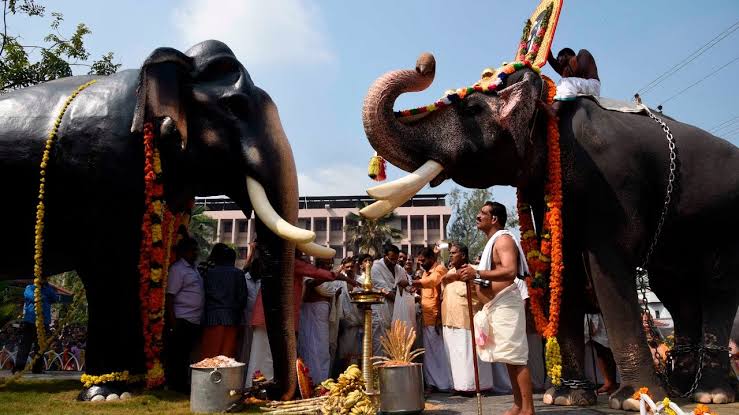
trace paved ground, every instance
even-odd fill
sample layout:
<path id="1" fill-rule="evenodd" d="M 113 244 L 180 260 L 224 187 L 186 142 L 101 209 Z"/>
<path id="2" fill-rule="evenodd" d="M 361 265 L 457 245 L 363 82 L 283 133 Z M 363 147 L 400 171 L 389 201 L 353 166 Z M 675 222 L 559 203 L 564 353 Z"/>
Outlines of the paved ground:
<path id="1" fill-rule="evenodd" d="M 448 414 L 477 414 L 477 398 L 468 398 L 446 394 L 433 394 L 426 402 L 425 414 L 435 415 Z M 536 412 L 549 415 L 598 415 L 634 414 L 636 413 L 609 409 L 606 395 L 600 395 L 598 403 L 595 407 L 587 408 L 552 406 L 543 404 L 541 394 L 536 394 L 534 398 Z M 512 395 L 482 397 L 483 415 L 494 415 L 501 414 L 512 406 Z M 710 408 L 721 415 L 739 415 L 739 402 L 727 405 L 714 405 Z M 683 410 L 692 410 L 696 405 L 685 401 L 677 401 Z"/>
<path id="2" fill-rule="evenodd" d="M 432 395 L 427 399 L 424 414 L 435 415 L 477 414 L 477 399 L 438 393 Z M 598 403 L 594 408 L 563 407 L 546 405 L 542 402 L 542 394 L 535 394 L 534 400 L 537 413 L 552 415 L 598 415 L 635 414 L 631 412 L 609 409 L 606 395 L 600 395 Z M 501 414 L 512 406 L 512 395 L 499 395 L 497 396 L 484 396 L 482 399 L 483 415 L 494 415 Z M 24 375 L 24 379 L 33 380 L 44 380 L 79 379 L 81 372 L 51 372 L 37 375 L 31 374 Z M 720 415 L 739 415 L 739 402 L 727 405 L 713 405 L 710 407 Z M 677 400 L 678 404 L 685 410 L 692 410 L 696 405 L 684 400 Z M 0 379 L 10 375 L 10 371 L 0 371 Z"/>

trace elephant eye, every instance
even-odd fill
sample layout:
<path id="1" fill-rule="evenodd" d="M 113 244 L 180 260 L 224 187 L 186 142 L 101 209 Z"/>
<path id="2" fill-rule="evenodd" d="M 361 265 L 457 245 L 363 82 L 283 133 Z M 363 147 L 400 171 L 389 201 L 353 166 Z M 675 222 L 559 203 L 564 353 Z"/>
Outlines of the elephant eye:
<path id="1" fill-rule="evenodd" d="M 461 106 L 461 111 L 463 115 L 472 117 L 476 116 L 482 112 L 483 110 L 482 106 L 476 103 L 466 103 Z"/>

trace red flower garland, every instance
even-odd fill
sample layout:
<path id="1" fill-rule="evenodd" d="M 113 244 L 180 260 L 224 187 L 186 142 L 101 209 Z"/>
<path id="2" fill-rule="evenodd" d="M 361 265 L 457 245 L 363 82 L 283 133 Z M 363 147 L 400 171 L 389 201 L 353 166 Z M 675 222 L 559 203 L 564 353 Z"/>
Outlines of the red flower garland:
<path id="1" fill-rule="evenodd" d="M 164 373 L 160 356 L 163 348 L 164 314 L 165 297 L 168 269 L 172 258 L 171 251 L 174 241 L 174 229 L 181 231 L 180 226 L 186 226 L 189 216 L 186 212 L 174 215 L 165 207 L 162 171 L 158 148 L 155 144 L 152 123 L 147 123 L 144 127 L 144 142 L 145 164 L 144 170 L 145 188 L 145 211 L 142 222 L 142 237 L 139 262 L 140 284 L 139 296 L 141 304 L 141 313 L 147 373 L 146 378 L 146 388 L 153 388 L 164 384 Z"/>

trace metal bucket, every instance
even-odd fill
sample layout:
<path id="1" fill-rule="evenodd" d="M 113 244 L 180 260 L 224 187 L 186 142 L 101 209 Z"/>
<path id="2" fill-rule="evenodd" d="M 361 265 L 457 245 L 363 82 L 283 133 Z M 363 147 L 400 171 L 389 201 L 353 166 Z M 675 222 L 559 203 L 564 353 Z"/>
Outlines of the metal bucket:
<path id="1" fill-rule="evenodd" d="M 198 368 L 191 366 L 191 380 L 190 411 L 196 413 L 206 413 L 221 412 L 228 408 L 231 404 L 237 401 L 241 394 L 231 396 L 230 392 L 233 390 L 241 390 L 243 387 L 243 380 L 245 369 L 245 363 L 239 363 L 239 366 L 229 367 L 205 368 Z"/>
<path id="2" fill-rule="evenodd" d="M 422 364 L 418 363 L 413 363 L 406 366 L 399 366 L 379 367 L 378 369 L 380 392 L 380 412 L 387 414 L 410 414 L 419 413 L 424 410 L 424 385 L 422 368 Z"/>

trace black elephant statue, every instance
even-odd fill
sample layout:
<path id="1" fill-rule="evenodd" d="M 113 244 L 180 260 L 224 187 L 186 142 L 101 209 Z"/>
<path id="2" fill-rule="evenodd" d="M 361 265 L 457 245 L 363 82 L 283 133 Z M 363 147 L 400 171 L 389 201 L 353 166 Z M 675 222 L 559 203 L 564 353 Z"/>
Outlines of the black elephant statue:
<path id="1" fill-rule="evenodd" d="M 610 405 L 621 408 L 638 387 L 648 387 L 656 399 L 664 396 L 666 388 L 656 374 L 642 322 L 635 270 L 643 261 L 657 228 L 665 202 L 671 154 L 663 127 L 645 114 L 616 112 L 603 109 L 591 99 L 582 98 L 564 107 L 559 115 L 563 200 L 564 252 L 564 286 L 558 335 L 563 361 L 563 379 L 584 380 L 583 342 L 584 285 L 588 275 L 592 278 L 621 378 L 621 387 L 610 396 Z M 676 342 L 675 367 L 669 383 L 686 392 L 700 372 L 693 399 L 706 403 L 732 403 L 735 393 L 726 380 L 729 363 L 726 348 L 737 307 L 739 283 L 739 190 L 739 148 L 695 127 L 658 114 L 675 137 L 675 178 L 669 209 L 648 267 L 650 285 L 674 318 Z M 378 153 L 400 169 L 417 173 L 368 194 L 384 194 L 376 209 L 395 206 L 427 183 L 435 185 L 449 178 L 469 189 L 503 185 L 517 186 L 520 196 L 532 205 L 536 227 L 540 232 L 544 211 L 544 186 L 547 173 L 547 115 L 537 109 L 537 101 L 547 96 L 547 85 L 538 73 L 526 67 L 511 74 L 495 93 L 474 92 L 433 111 L 420 111 L 402 119 L 392 109 L 398 95 L 426 89 L 433 81 L 436 63 L 432 55 L 421 55 L 414 70 L 391 71 L 375 81 L 364 100 L 363 123 L 369 142 Z M 567 387 L 548 392 L 550 399 L 559 404 L 588 405 L 595 402 L 594 392 Z"/>
<path id="2" fill-rule="evenodd" d="M 75 76 L 0 94 L 0 190 L 7 200 L 0 205 L 0 215 L 9 219 L 0 247 L 4 255 L 0 265 L 0 279 L 33 276 L 34 256 L 34 231 L 39 175 L 45 141 L 65 100 L 81 85 L 93 79 L 98 81 L 80 93 L 66 109 L 47 163 L 43 271 L 46 276 L 76 269 L 85 285 L 89 307 L 86 371 L 93 376 L 125 370 L 142 374 L 144 365 L 138 262 L 142 235 L 141 226 L 144 209 L 144 152 L 142 130 L 144 123 L 151 123 L 159 135 L 165 201 L 173 212 L 184 211 L 194 196 L 227 194 L 249 218 L 255 210 L 257 234 L 269 269 L 263 283 L 265 315 L 277 383 L 276 398 L 291 398 L 296 386 L 294 363 L 296 358 L 293 313 L 293 269 L 295 244 L 320 256 L 326 253 L 312 242 L 312 232 L 296 228 L 298 193 L 295 163 L 275 105 L 268 94 L 254 84 L 246 70 L 225 44 L 211 39 L 196 45 L 184 53 L 170 48 L 155 49 L 140 70 L 125 70 L 107 77 Z M 105 384 L 94 386 L 96 394 L 107 394 Z"/>

